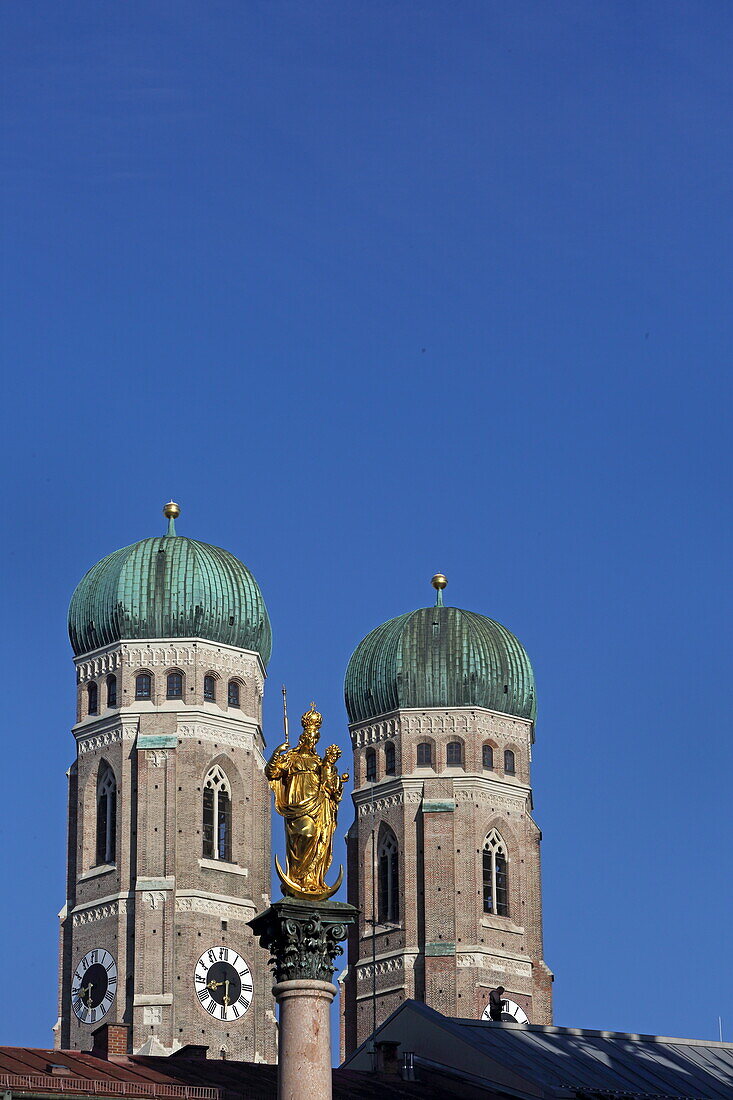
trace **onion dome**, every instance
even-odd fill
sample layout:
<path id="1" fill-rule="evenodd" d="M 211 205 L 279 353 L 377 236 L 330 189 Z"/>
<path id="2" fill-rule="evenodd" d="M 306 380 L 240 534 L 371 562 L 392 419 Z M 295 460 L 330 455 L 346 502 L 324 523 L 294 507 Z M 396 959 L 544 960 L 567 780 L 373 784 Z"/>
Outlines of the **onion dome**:
<path id="1" fill-rule="evenodd" d="M 84 575 L 72 597 L 68 616 L 69 636 L 76 657 L 123 639 L 199 638 L 259 653 L 265 667 L 271 655 L 271 627 L 263 596 L 254 578 L 244 564 L 226 550 L 176 534 L 175 519 L 180 513 L 178 505 L 170 501 L 163 510 L 170 523 L 165 536 L 145 539 L 107 555 Z"/>
<path id="2" fill-rule="evenodd" d="M 502 625 L 477 613 L 443 605 L 442 591 L 448 582 L 442 574 L 436 574 L 432 582 L 437 591 L 436 606 L 418 609 L 390 620 L 370 632 L 356 648 L 348 664 L 345 680 L 345 701 L 350 723 L 366 721 L 398 709 L 480 707 L 522 718 L 534 719 L 536 712 L 534 675 L 528 655 L 519 640 Z"/>

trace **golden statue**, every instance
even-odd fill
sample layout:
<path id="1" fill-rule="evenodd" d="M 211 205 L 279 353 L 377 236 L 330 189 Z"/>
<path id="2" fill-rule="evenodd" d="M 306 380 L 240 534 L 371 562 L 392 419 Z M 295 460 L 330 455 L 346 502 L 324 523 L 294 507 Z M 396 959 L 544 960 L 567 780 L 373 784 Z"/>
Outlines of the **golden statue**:
<path id="1" fill-rule="evenodd" d="M 276 856 L 276 869 L 285 893 L 297 898 L 321 901 L 331 897 L 340 886 L 343 878 L 343 866 L 334 887 L 328 887 L 324 879 L 333 859 L 333 835 L 336 830 L 338 807 L 343 794 L 343 782 L 348 779 L 348 773 L 339 774 L 336 763 L 342 752 L 336 745 L 329 746 L 322 759 L 315 750 L 320 734 L 322 715 L 316 711 L 314 702 L 301 719 L 303 730 L 297 746 L 289 746 L 285 693 L 283 689 L 286 740 L 274 750 L 265 768 L 265 774 L 274 793 L 276 810 L 285 819 L 287 872 L 283 871 Z"/>

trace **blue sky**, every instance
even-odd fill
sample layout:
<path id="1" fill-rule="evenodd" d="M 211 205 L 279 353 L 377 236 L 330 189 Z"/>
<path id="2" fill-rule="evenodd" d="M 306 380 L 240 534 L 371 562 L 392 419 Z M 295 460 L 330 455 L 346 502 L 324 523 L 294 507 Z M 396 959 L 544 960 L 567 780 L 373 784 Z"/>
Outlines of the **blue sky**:
<path id="1" fill-rule="evenodd" d="M 554 972 L 558 1024 L 713 1038 L 733 1036 L 727 945 L 731 913 L 730 542 L 733 10 L 727 2 L 352 2 L 23 1 L 0 11 L 3 364 L 5 703 L 0 941 L 7 974 L 22 957 L 28 981 L 0 1001 L 0 1039 L 4 1044 L 49 1045 L 56 1014 L 56 914 L 64 902 L 65 773 L 73 755 L 74 673 L 64 624 L 69 597 L 84 570 L 110 550 L 165 529 L 160 506 L 172 496 L 182 504 L 179 532 L 230 548 L 253 569 L 267 600 L 275 633 L 267 703 L 268 739 L 277 738 L 281 681 L 287 680 L 293 714 L 316 698 L 330 736 L 348 745 L 341 679 L 352 648 L 378 622 L 431 601 L 433 572 L 448 574 L 447 602 L 496 617 L 523 639 L 537 671 L 539 710 L 533 780 L 543 844 L 546 957 Z"/>

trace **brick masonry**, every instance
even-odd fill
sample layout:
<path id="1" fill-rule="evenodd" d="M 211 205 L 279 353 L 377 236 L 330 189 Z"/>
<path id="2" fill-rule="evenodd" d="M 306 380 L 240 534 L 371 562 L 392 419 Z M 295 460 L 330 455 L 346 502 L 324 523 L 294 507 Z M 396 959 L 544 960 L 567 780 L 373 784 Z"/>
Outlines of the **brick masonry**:
<path id="1" fill-rule="evenodd" d="M 74 730 L 78 756 L 69 771 L 67 899 L 61 914 L 58 1047 L 90 1050 L 92 1027 L 79 1022 L 71 1007 L 71 980 L 77 963 L 92 948 L 106 948 L 116 959 L 119 981 L 117 994 L 104 1023 L 127 1023 L 130 1050 L 137 1051 L 153 1036 L 168 1051 L 188 1043 L 209 1046 L 210 1056 L 249 1061 L 276 1061 L 276 1025 L 267 958 L 246 923 L 270 902 L 270 792 L 264 776 L 264 743 L 261 725 L 264 672 L 258 654 L 198 640 L 122 642 L 77 660 L 78 720 Z M 254 999 L 247 1012 L 236 1022 L 216 1022 L 199 1005 L 193 987 L 194 965 L 205 950 L 222 945 L 236 949 L 253 973 Z M 205 775 L 217 763 L 228 778 L 232 800 L 232 860 L 226 863 L 202 858 L 202 792 Z M 96 866 L 97 779 L 109 764 L 117 781 L 116 857 L 113 864 Z M 165 699 L 166 675 L 172 668 L 184 675 L 184 699 Z M 135 678 L 141 670 L 154 676 L 151 701 L 135 700 Z M 98 683 L 99 715 L 86 715 L 89 681 Z M 117 707 L 106 707 L 106 683 L 109 675 L 117 676 Z M 227 684 L 235 678 L 240 686 L 240 707 L 227 706 Z M 216 676 L 216 702 L 203 700 L 204 675 Z"/>
<path id="2" fill-rule="evenodd" d="M 361 911 L 348 942 L 348 965 L 342 977 L 342 1054 L 350 1054 L 401 1002 L 413 997 L 450 1016 L 481 1018 L 491 989 L 501 984 L 534 1024 L 552 1023 L 552 976 L 543 959 L 539 829 L 533 819 L 530 771 L 533 722 L 478 708 L 459 708 L 450 710 L 398 711 L 372 722 L 350 726 L 354 760 L 354 820 L 347 837 L 349 902 Z M 390 925 L 371 925 L 374 865 L 385 830 L 393 831 L 399 846 L 399 919 Z M 482 866 L 484 841 L 493 828 L 503 837 L 508 853 L 508 916 L 483 913 Z M 461 741 L 463 764 L 450 767 L 445 760 L 448 742 Z M 377 753 L 377 782 L 366 781 L 366 756 L 370 750 Z M 433 765 L 417 765 L 417 744 L 431 743 Z M 385 746 L 390 742 L 395 746 L 395 776 L 386 775 Z M 515 775 L 503 774 L 504 750 L 510 748 L 515 753 Z M 494 769 L 483 768 L 482 745 L 492 746 Z"/>

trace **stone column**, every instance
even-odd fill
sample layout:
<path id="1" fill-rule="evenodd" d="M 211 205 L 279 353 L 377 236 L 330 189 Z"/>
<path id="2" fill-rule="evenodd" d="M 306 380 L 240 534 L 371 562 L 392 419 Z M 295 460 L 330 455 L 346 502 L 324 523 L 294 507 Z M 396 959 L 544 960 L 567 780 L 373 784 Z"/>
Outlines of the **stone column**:
<path id="1" fill-rule="evenodd" d="M 280 900 L 249 922 L 261 945 L 269 950 L 276 983 L 273 992 L 279 1007 L 278 1070 L 278 1100 L 332 1100 L 330 1007 L 337 990 L 332 981 L 336 957 L 344 953 L 340 943 L 346 939 L 348 927 L 355 919 L 357 911 L 352 905 L 336 902 L 311 902 L 287 897 Z"/>

